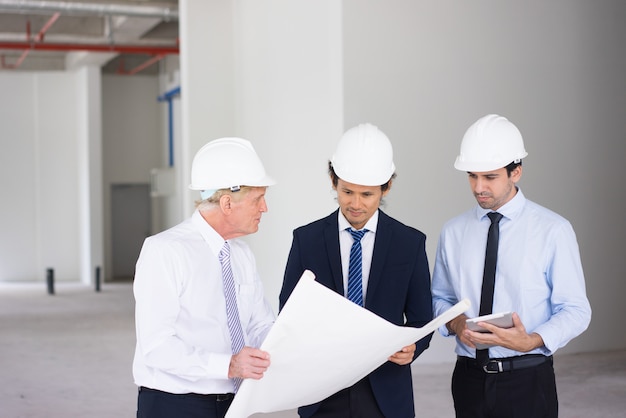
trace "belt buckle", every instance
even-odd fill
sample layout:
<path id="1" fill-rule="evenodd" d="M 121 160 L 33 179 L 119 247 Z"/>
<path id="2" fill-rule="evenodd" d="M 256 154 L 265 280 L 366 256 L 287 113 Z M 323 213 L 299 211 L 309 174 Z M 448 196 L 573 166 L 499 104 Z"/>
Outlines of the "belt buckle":
<path id="1" fill-rule="evenodd" d="M 503 365 L 502 361 L 498 360 L 489 360 L 483 367 L 484 372 L 490 374 L 498 373 L 503 372 Z"/>

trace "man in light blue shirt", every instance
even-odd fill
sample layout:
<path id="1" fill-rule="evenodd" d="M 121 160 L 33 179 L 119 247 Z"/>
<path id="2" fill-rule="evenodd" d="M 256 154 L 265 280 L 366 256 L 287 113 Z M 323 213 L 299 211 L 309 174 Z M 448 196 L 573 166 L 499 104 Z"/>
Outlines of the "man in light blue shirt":
<path id="1" fill-rule="evenodd" d="M 457 417 L 558 417 L 558 405 L 552 358 L 552 354 L 584 331 L 590 322 L 591 310 L 587 297 L 577 241 L 572 225 L 561 216 L 528 200 L 516 184 L 522 176 L 521 159 L 527 155 L 520 132 L 509 120 L 497 115 L 488 115 L 475 122 L 465 133 L 455 168 L 468 173 L 470 187 L 478 203 L 476 207 L 447 222 L 442 229 L 437 250 L 432 286 L 434 312 L 437 316 L 465 297 L 473 304 L 468 311 L 446 324 L 440 331 L 445 336 L 456 336 L 457 363 L 452 378 L 452 392 Z M 492 307 L 491 312 L 513 312 L 513 327 L 503 328 L 481 322 L 488 333 L 470 331 L 466 325 L 466 318 L 478 316 L 481 302 L 487 238 L 491 222 L 487 215 L 493 211 L 501 214 Z"/>

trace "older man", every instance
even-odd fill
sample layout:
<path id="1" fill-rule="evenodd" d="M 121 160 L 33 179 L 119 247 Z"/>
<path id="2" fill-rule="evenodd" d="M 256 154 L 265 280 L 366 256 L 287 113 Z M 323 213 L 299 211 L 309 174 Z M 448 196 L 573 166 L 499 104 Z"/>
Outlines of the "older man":
<path id="1" fill-rule="evenodd" d="M 199 190 L 202 199 L 191 217 L 173 228 L 146 239 L 137 262 L 134 284 L 137 342 L 133 368 L 135 382 L 139 387 L 137 417 L 224 417 L 242 378 L 261 379 L 270 364 L 269 354 L 258 349 L 276 318 L 265 298 L 253 255 L 248 246 L 236 238 L 257 232 L 263 212 L 268 211 L 265 199 L 266 187 L 276 183 L 267 174 L 251 143 L 241 138 L 222 138 L 208 143 L 198 151 L 193 160 L 190 189 Z"/>

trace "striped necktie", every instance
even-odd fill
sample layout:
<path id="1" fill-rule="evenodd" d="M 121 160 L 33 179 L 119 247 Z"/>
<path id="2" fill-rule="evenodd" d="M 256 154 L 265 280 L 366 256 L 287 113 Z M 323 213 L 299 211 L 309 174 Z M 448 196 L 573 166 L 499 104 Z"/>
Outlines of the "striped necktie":
<path id="1" fill-rule="evenodd" d="M 353 238 L 353 243 L 351 247 L 350 253 L 348 275 L 348 291 L 347 295 L 348 299 L 360 306 L 363 306 L 362 270 L 362 254 L 361 239 L 368 230 L 364 229 L 358 231 L 351 228 L 346 228 L 351 234 Z"/>
<path id="2" fill-rule="evenodd" d="M 230 261 L 230 247 L 228 242 L 226 242 L 219 254 L 219 258 L 222 268 L 222 273 L 224 288 L 224 293 L 226 304 L 226 309 L 228 326 L 231 338 L 231 346 L 233 354 L 237 354 L 244 346 L 244 338 L 238 311 L 234 278 Z M 240 378 L 234 378 L 235 392 L 236 393 L 243 380 Z"/>

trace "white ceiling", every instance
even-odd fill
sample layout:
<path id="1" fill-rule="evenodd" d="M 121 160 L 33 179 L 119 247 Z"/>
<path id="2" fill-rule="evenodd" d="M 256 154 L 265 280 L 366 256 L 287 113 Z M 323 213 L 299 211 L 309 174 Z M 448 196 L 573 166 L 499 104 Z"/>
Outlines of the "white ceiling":
<path id="1" fill-rule="evenodd" d="M 44 1 L 12 0 L 0 0 L 0 71 L 37 71 L 62 70 L 87 62 L 101 65 L 104 73 L 155 74 L 158 70 L 160 57 L 172 54 L 177 56 L 178 44 L 178 0 L 140 1 L 118 0 L 112 1 L 98 0 Z"/>

